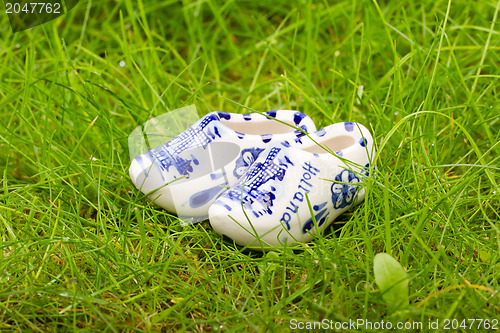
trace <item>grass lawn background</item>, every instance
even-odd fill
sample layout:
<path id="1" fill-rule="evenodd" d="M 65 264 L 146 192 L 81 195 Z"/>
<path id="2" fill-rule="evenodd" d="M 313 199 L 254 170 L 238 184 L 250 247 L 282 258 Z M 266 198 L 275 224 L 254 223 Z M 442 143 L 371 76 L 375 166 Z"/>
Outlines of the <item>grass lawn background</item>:
<path id="1" fill-rule="evenodd" d="M 47 331 L 86 328 L 111 331 L 134 330 L 254 330 L 287 331 L 291 321 L 352 320 L 424 322 L 424 331 L 429 320 L 497 319 L 500 315 L 499 133 L 500 127 L 500 30 L 498 1 L 291 1 L 118 1 L 84 1 L 63 17 L 33 29 L 13 34 L 4 11 L 0 18 L 0 329 Z M 309 114 L 320 128 L 339 121 L 354 121 L 366 125 L 374 135 L 378 149 L 378 177 L 367 183 L 369 192 L 365 202 L 335 222 L 333 228 L 302 247 L 265 254 L 245 252 L 222 240 L 206 222 L 184 228 L 164 210 L 154 206 L 137 191 L 129 179 L 128 133 L 150 118 L 192 103 L 202 115 L 214 110 L 244 113 L 252 110 L 295 109 Z M 386 306 L 374 281 L 373 257 L 383 251 L 397 259 L 410 275 L 410 306 L 398 310 Z"/>

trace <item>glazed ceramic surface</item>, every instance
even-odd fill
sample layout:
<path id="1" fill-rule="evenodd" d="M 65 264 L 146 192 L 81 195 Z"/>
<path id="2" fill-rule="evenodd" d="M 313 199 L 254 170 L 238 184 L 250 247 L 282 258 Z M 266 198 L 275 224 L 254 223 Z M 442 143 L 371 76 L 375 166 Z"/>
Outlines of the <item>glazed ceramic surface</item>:
<path id="1" fill-rule="evenodd" d="M 361 184 L 363 177 L 367 176 L 370 168 L 370 161 L 374 154 L 373 138 L 364 126 L 355 123 L 345 122 L 332 125 L 318 131 L 309 136 L 297 139 L 298 146 L 285 141 L 267 148 L 239 181 L 217 199 L 209 211 L 210 222 L 216 232 L 232 239 L 239 245 L 257 248 L 261 247 L 291 245 L 296 242 L 309 242 L 317 232 L 323 230 L 338 216 L 364 199 L 365 191 Z"/>
<path id="2" fill-rule="evenodd" d="M 257 113 L 251 114 L 233 114 L 222 112 L 213 112 L 202 118 L 180 135 L 159 147 L 139 156 L 133 160 L 129 170 L 133 184 L 158 205 L 177 215 L 188 224 L 208 218 L 208 208 L 221 193 L 237 181 L 270 144 L 287 140 L 294 140 L 305 135 L 304 132 L 315 132 L 315 126 L 310 118 L 297 111 L 279 110 L 266 112 L 265 115 Z"/>

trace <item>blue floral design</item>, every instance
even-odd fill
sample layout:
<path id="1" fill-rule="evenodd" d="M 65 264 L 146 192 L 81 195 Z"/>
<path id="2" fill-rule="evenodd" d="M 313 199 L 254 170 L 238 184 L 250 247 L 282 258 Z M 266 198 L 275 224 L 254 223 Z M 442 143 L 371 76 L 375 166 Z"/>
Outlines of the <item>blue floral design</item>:
<path id="1" fill-rule="evenodd" d="M 235 165 L 236 163 L 235 168 L 233 171 L 233 175 L 238 178 L 240 178 L 253 163 L 264 149 L 262 149 L 255 147 L 257 148 L 254 148 L 242 149 L 240 157 L 236 160 Z"/>
<path id="2" fill-rule="evenodd" d="M 350 205 L 353 201 L 358 190 L 358 186 L 354 185 L 350 185 L 360 182 L 359 178 L 352 171 L 344 169 L 335 178 L 335 180 L 331 187 L 332 197 L 332 202 L 335 209 L 341 209 L 346 207 Z"/>

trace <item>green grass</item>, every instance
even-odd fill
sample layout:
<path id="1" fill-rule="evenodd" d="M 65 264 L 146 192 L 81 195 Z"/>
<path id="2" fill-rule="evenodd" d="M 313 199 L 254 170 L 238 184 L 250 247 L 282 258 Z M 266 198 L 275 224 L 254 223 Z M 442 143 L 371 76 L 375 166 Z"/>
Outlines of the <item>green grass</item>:
<path id="1" fill-rule="evenodd" d="M 86 1 L 62 18 L 30 30 L 12 34 L 6 14 L 0 14 L 0 330 L 65 331 L 79 329 L 117 331 L 152 330 L 227 331 L 288 331 L 291 321 L 352 320 L 422 322 L 426 332 L 429 320 L 495 319 L 500 317 L 500 145 L 500 28 L 499 1 L 356 1 L 272 1 L 141 1 Z M 366 125 L 374 134 L 378 149 L 378 175 L 367 184 L 369 192 L 364 203 L 339 219 L 327 232 L 301 247 L 265 254 L 246 252 L 223 241 L 206 222 L 182 228 L 173 216 L 153 205 L 136 190 L 129 178 L 128 133 L 149 118 L 194 103 L 201 115 L 213 110 L 240 112 L 247 110 L 296 109 L 310 114 L 320 128 L 339 121 L 355 121 Z M 410 275 L 410 306 L 404 309 L 386 307 L 373 277 L 373 257 L 385 251 L 397 259 Z"/>

